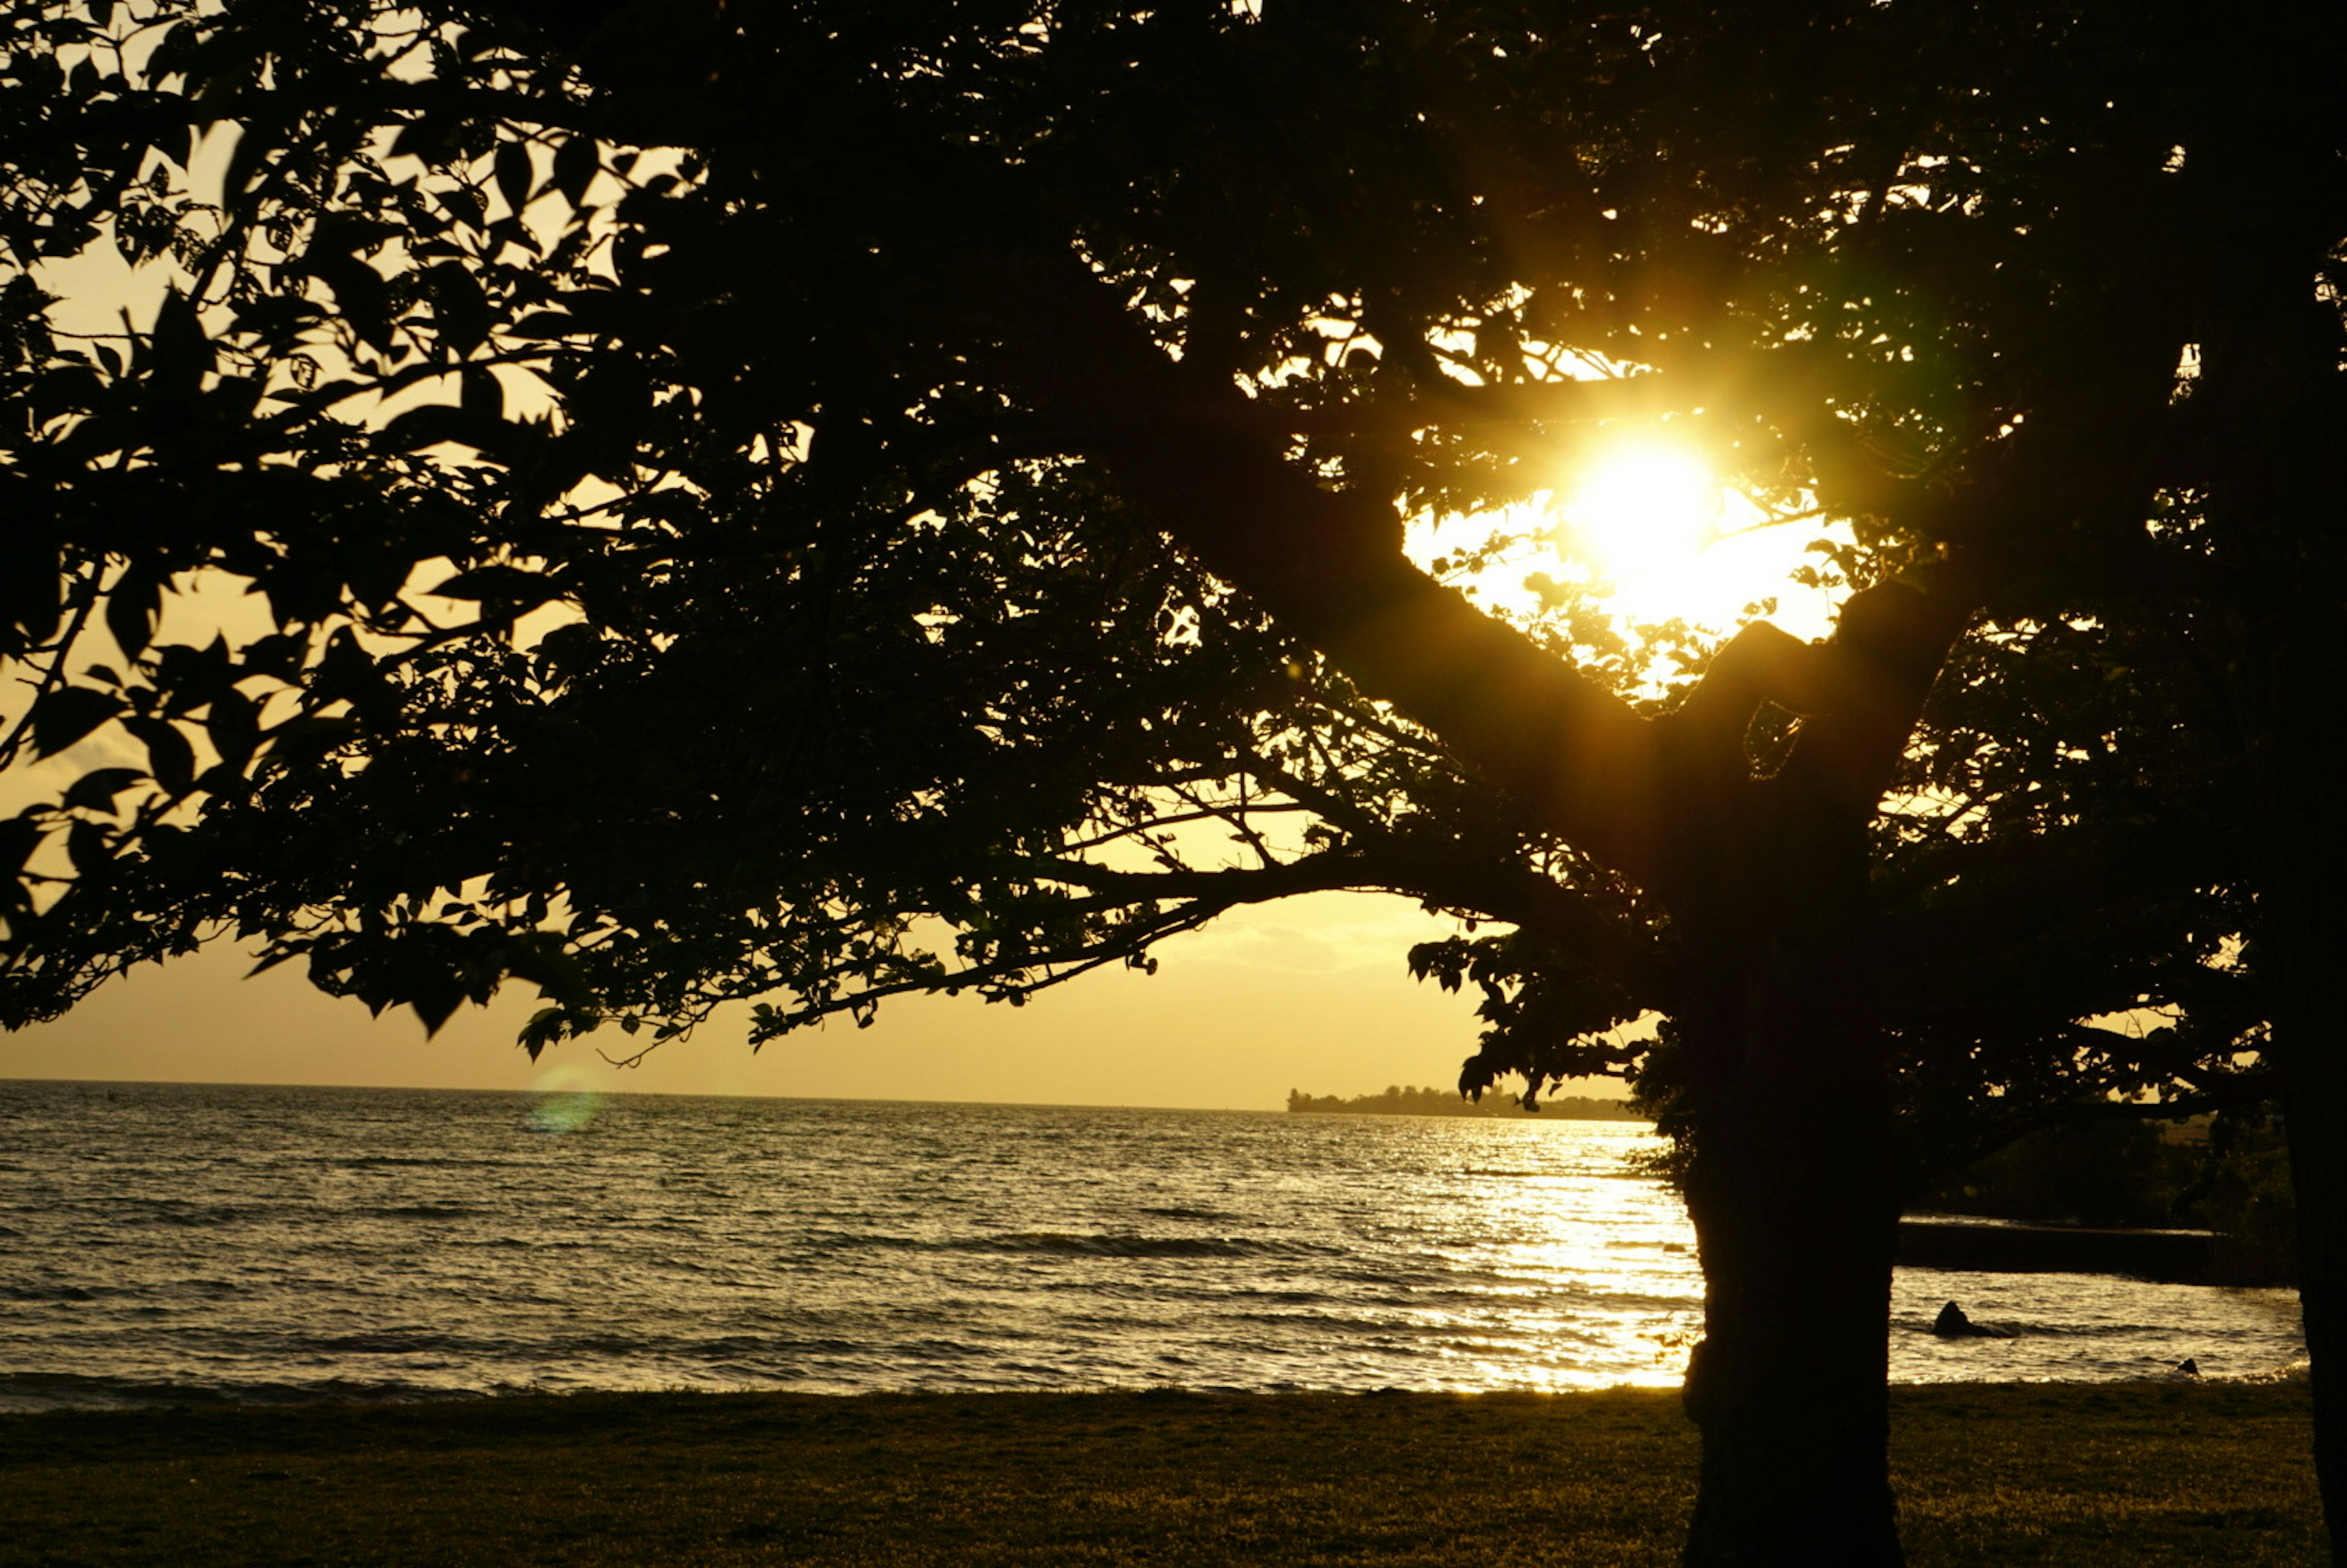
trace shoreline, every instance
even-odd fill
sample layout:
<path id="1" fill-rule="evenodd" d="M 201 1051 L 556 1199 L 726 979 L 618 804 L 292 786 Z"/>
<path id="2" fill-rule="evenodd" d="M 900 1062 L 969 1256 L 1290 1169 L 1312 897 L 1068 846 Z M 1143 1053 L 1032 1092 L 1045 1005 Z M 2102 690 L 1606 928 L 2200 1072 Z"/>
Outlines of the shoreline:
<path id="1" fill-rule="evenodd" d="M 1181 1398 L 1284 1400 L 1406 1398 L 1414 1399 L 1572 1399 L 1615 1395 L 1676 1399 L 1679 1382 L 1542 1389 L 1524 1385 L 1475 1389 L 1284 1387 L 1255 1388 L 1210 1384 L 1114 1384 L 947 1389 L 909 1386 L 790 1388 L 741 1384 L 596 1385 L 563 1388 L 535 1384 L 449 1387 L 365 1385 L 301 1387 L 263 1385 L 231 1389 L 145 1386 L 137 1391 L 94 1391 L 87 1397 L 56 1402 L 28 1402 L 40 1397 L 0 1394 L 0 1430 L 9 1423 L 54 1417 L 223 1416 L 425 1409 L 532 1401 L 586 1402 L 606 1399 L 807 1399 L 815 1401 L 1058 1399 L 1101 1399 Z M 2308 1364 L 2301 1359 L 2284 1367 L 2259 1371 L 2197 1370 L 2186 1376 L 2164 1362 L 2123 1377 L 1932 1378 L 1888 1381 L 1894 1400 L 1912 1392 L 1954 1389 L 1989 1391 L 2137 1389 L 2148 1387 L 2253 1388 L 2305 1386 Z"/>
<path id="2" fill-rule="evenodd" d="M 1078 1393 L 516 1395 L 418 1403 L 66 1410 L 0 1415 L 0 1564 L 336 1563 L 1280 1563 L 1477 1565 L 1550 1561 L 1597 1565 L 1671 1562 L 1692 1496 L 1696 1442 L 1673 1389 L 1581 1393 Z M 2318 1563 L 2322 1538 L 2308 1451 L 2310 1409 L 2302 1382 L 2204 1383 L 2166 1379 L 2118 1384 L 1929 1384 L 1891 1389 L 1893 1466 L 1913 1565 L 2133 1563 L 2147 1556 L 2210 1564 Z"/>

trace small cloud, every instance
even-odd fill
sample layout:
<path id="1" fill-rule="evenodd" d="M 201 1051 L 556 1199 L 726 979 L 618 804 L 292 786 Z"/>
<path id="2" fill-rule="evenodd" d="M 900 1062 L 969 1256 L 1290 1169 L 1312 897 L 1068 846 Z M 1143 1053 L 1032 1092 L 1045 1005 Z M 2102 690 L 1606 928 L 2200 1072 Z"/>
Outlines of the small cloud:
<path id="1" fill-rule="evenodd" d="M 1199 932 L 1168 944 L 1168 958 L 1177 951 L 1183 962 L 1202 961 L 1293 972 L 1323 973 L 1367 968 L 1400 974 L 1412 944 L 1455 933 L 1457 923 L 1430 915 L 1400 898 L 1381 895 L 1324 893 L 1282 903 L 1278 911 L 1288 918 L 1276 924 L 1264 917 L 1269 909 L 1235 912 Z"/>
<path id="2" fill-rule="evenodd" d="M 1245 930 L 1233 946 L 1231 956 L 1240 961 L 1262 967 L 1293 970 L 1324 971 L 1339 968 L 1339 955 L 1329 943 L 1290 927 L 1260 927 Z"/>

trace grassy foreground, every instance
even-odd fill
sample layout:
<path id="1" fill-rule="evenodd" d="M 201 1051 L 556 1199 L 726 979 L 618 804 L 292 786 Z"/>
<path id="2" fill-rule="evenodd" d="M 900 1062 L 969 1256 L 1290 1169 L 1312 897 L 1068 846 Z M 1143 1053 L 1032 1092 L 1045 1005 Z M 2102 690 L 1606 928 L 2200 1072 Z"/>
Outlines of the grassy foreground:
<path id="1" fill-rule="evenodd" d="M 0 1418 L 0 1564 L 1654 1564 L 1670 1562 L 1689 1505 L 1696 1444 L 1671 1393 L 1614 1391 L 1563 1396 L 1069 1394 L 913 1396 L 662 1395 L 516 1398 L 441 1404 L 45 1414 Z M 2312 1564 L 2322 1561 L 2303 1388 L 2176 1385 L 1962 1386 L 1895 1392 L 1894 1461 L 1913 1564 Z"/>

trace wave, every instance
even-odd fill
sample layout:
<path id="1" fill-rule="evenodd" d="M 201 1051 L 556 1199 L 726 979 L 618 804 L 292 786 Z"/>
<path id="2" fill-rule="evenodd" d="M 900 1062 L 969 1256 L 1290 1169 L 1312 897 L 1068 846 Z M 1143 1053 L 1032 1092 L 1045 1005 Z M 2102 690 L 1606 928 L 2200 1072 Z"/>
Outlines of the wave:
<path id="1" fill-rule="evenodd" d="M 151 1205 L 143 1211 L 118 1214 L 112 1223 L 127 1226 L 162 1226 L 179 1228 L 199 1228 L 232 1225 L 257 1215 L 255 1210 L 234 1204 L 197 1204 L 181 1202 L 149 1200 Z"/>
<path id="2" fill-rule="evenodd" d="M 805 1261 L 865 1250 L 1008 1255 L 1120 1258 L 1190 1258 L 1324 1257 L 1347 1255 L 1350 1248 L 1310 1242 L 1215 1235 L 1155 1235 L 1127 1232 L 1032 1232 L 995 1235 L 928 1236 L 830 1231 L 801 1235 L 792 1251 Z"/>
<path id="3" fill-rule="evenodd" d="M 1130 1386 L 1176 1374 L 1189 1386 L 1499 1386 L 1654 1362 L 1656 1343 L 1696 1331 L 1701 1285 L 1676 1202 L 1634 1172 L 1607 1185 L 1626 1139 L 1553 1126 L 1535 1152 L 1515 1123 L 1312 1126 L 1313 1118 L 630 1099 L 585 1142 L 523 1138 L 520 1096 L 146 1088 L 135 1116 L 8 1122 L 6 1161 L 43 1174 L 0 1212 L 0 1406 L 457 1397 L 466 1392 L 750 1383 L 846 1391 L 876 1388 Z M 1982 1321 L 2022 1325 L 2025 1338 L 1962 1354 L 1921 1332 L 1894 1335 L 1891 1356 L 1901 1377 L 2128 1375 L 2196 1353 L 2204 1371 L 2258 1369 L 2303 1354 L 2286 1302 L 2073 1276 L 1932 1277 L 1900 1284 L 1900 1323 L 1925 1325 L 1949 1289 Z M 64 1100 L 47 1089 L 0 1083 L 0 1111 Z"/>
<path id="4" fill-rule="evenodd" d="M 367 1401 L 421 1402 L 479 1398 L 481 1391 L 399 1379 L 369 1379 L 331 1377 L 310 1381 L 268 1380 L 241 1381 L 126 1377 L 41 1372 L 0 1372 L 0 1411 L 195 1405 L 299 1404 Z"/>
<path id="5" fill-rule="evenodd" d="M 335 1168 L 348 1170 L 391 1168 L 449 1169 L 454 1170 L 475 1168 L 487 1163 L 481 1160 L 454 1155 L 421 1156 L 382 1154 L 350 1154 L 338 1157 L 333 1163 Z"/>
<path id="6" fill-rule="evenodd" d="M 1122 1258 L 1243 1258 L 1272 1256 L 1325 1255 L 1341 1249 L 1300 1243 L 1208 1236 L 1153 1236 L 1141 1235 L 1032 1233 L 997 1237 L 969 1238 L 948 1245 L 954 1250 L 1002 1254 Z"/>
<path id="7" fill-rule="evenodd" d="M 0 1284 L 0 1300 L 36 1304 L 43 1303 L 84 1302 L 100 1298 L 97 1290 L 67 1284 L 36 1285 Z"/>

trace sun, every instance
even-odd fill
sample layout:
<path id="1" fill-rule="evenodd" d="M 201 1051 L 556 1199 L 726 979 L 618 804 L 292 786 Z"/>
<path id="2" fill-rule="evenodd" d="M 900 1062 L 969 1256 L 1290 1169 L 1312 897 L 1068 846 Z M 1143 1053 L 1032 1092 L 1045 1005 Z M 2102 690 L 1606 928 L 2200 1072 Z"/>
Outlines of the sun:
<path id="1" fill-rule="evenodd" d="M 1780 521 L 1747 495 L 1732 486 L 1692 446 L 1650 438 L 1624 440 L 1585 463 L 1553 501 L 1557 519 L 1549 533 L 1550 546 L 1571 577 L 1588 582 L 1619 620 L 1647 623 L 1678 620 L 1718 634 L 1749 619 L 1755 604 L 1772 604 L 1771 620 L 1801 636 L 1821 635 L 1832 610 L 1824 595 L 1799 581 L 1798 571 L 1817 559 L 1811 547 L 1821 537 L 1819 527 Z"/>
<path id="2" fill-rule="evenodd" d="M 1643 599 L 1666 592 L 1703 570 L 1705 552 L 1719 537 L 1726 490 L 1709 466 L 1692 451 L 1658 444 L 1626 445 L 1603 457 L 1562 502 L 1558 544 L 1563 551 L 1594 567 L 1617 590 Z"/>
<path id="3" fill-rule="evenodd" d="M 1835 608 L 1831 595 L 1802 579 L 1801 568 L 1817 564 L 1814 545 L 1835 533 L 1810 515 L 1782 518 L 1726 479 L 1696 446 L 1653 434 L 1631 435 L 1588 455 L 1550 489 L 1490 514 L 1414 520 L 1406 547 L 1420 566 L 1438 571 L 1504 618 L 1531 619 L 1542 612 L 1544 579 L 1572 587 L 1627 630 L 1677 620 L 1713 636 L 1724 636 L 1751 618 L 1758 605 L 1775 624 L 1805 639 L 1829 631 Z M 1462 575 L 1452 562 L 1478 563 Z"/>

